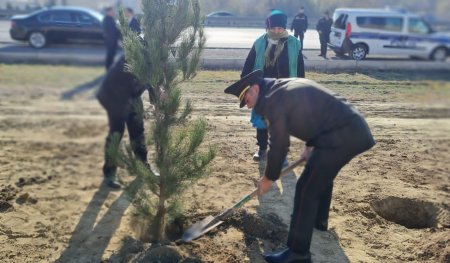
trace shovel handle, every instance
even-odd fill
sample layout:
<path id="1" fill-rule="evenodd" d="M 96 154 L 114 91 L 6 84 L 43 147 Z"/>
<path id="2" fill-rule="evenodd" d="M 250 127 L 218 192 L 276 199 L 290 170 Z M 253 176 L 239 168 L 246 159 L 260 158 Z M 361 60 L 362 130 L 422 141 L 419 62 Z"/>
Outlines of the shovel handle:
<path id="1" fill-rule="evenodd" d="M 239 208 L 244 204 L 250 200 L 257 195 L 258 189 L 257 187 L 255 190 L 254 190 L 250 193 L 237 202 L 232 208 L 233 209 Z M 304 161 L 305 161 L 305 158 L 301 158 L 294 162 L 284 169 L 282 171 L 280 174 L 280 178 L 281 177 L 288 175 L 293 169 Z"/>

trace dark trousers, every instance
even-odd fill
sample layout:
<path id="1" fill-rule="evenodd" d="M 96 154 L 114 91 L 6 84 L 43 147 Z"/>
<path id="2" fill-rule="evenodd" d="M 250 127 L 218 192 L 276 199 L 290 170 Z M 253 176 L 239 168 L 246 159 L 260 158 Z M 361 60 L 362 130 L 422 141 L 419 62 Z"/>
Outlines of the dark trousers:
<path id="1" fill-rule="evenodd" d="M 320 34 L 319 40 L 320 40 L 321 49 L 321 53 L 320 53 L 322 56 L 326 57 L 327 49 L 327 44 L 329 41 L 329 34 Z"/>
<path id="2" fill-rule="evenodd" d="M 267 149 L 268 143 L 268 130 L 266 129 L 256 129 L 257 133 L 256 135 L 257 141 L 257 145 L 259 146 L 259 150 L 261 151 L 265 151 Z"/>
<path id="3" fill-rule="evenodd" d="M 105 162 L 103 168 L 103 173 L 105 177 L 116 175 L 117 165 L 115 159 L 117 155 L 117 150 L 124 133 L 125 125 L 127 126 L 132 149 L 136 157 L 146 164 L 147 164 L 147 149 L 145 143 L 143 115 L 143 105 L 141 97 L 129 99 L 129 104 L 125 107 L 120 107 L 117 109 L 107 109 L 109 124 L 109 131 L 105 145 Z"/>
<path id="4" fill-rule="evenodd" d="M 299 50 L 303 50 L 304 46 L 303 48 L 304 33 L 303 32 L 299 34 L 294 34 L 294 37 L 298 37 L 301 44 L 301 49 Z"/>
<path id="5" fill-rule="evenodd" d="M 313 230 L 314 226 L 327 226 L 333 186 L 333 181 L 341 168 L 357 155 L 371 148 L 375 143 L 366 122 L 360 117 L 354 119 L 351 123 L 338 130 L 326 135 L 325 141 L 330 142 L 338 142 L 332 147 L 315 146 L 302 174 L 297 183 L 294 201 L 294 208 L 291 220 L 287 244 L 289 248 L 298 253 L 304 254 L 309 252 Z M 318 143 L 320 145 L 321 138 L 319 136 Z"/>
<path id="6" fill-rule="evenodd" d="M 109 42 L 106 42 L 106 50 L 105 67 L 107 71 L 111 66 L 113 64 L 117 49 L 117 41 L 113 41 Z"/>

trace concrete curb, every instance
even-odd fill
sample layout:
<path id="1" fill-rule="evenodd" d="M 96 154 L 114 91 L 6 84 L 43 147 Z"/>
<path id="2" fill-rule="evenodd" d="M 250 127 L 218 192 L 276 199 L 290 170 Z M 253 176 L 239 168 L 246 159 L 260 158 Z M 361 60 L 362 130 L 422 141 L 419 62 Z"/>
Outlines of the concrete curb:
<path id="1" fill-rule="evenodd" d="M 47 50 L 40 50 L 20 49 L 13 50 L 5 49 L 0 50 L 0 63 L 15 63 L 50 64 L 83 65 L 99 66 L 104 64 L 104 49 L 100 48 L 96 49 L 70 49 L 70 48 Z M 343 70 L 348 71 L 371 70 L 413 70 L 411 71 L 422 70 L 431 71 L 435 70 L 439 71 L 444 70 L 450 71 L 450 63 L 446 62 L 421 61 L 409 60 L 366 60 L 362 61 L 346 60 L 305 59 L 305 64 L 306 70 L 321 71 L 338 71 Z M 203 57 L 200 62 L 202 68 L 206 69 L 241 70 L 245 62 L 245 58 L 219 58 Z"/>
<path id="2" fill-rule="evenodd" d="M 315 71 L 333 71 L 346 70 L 350 71 L 369 70 L 409 70 L 414 71 L 419 70 L 424 71 L 439 71 L 446 70 L 450 71 L 450 63 L 446 62 L 418 61 L 365 61 L 343 60 L 305 60 L 305 69 Z M 208 69 L 241 70 L 245 62 L 245 59 L 219 58 L 205 58 L 201 60 L 202 68 Z"/>

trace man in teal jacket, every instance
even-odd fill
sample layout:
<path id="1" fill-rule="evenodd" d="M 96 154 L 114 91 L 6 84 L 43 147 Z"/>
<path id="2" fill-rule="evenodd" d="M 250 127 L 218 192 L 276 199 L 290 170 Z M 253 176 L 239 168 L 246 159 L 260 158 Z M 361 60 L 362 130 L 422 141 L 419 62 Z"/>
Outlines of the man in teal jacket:
<path id="1" fill-rule="evenodd" d="M 301 50 L 301 44 L 298 39 L 290 35 L 286 29 L 287 23 L 287 17 L 281 10 L 273 10 L 266 19 L 267 32 L 260 36 L 254 43 L 248 55 L 243 69 L 241 73 L 242 77 L 257 69 L 261 69 L 265 78 L 274 78 L 305 77 L 304 62 Z M 266 125 L 262 118 L 252 111 L 251 120 L 252 125 L 257 129 L 257 144 L 259 148 L 252 158 L 256 161 L 261 160 L 265 158 L 267 147 L 268 134 Z"/>

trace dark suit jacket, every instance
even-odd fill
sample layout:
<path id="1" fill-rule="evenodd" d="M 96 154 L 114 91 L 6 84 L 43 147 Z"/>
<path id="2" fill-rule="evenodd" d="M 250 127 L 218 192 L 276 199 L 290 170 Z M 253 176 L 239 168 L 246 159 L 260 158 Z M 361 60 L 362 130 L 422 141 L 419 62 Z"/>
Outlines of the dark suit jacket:
<path id="1" fill-rule="evenodd" d="M 152 87 L 145 85 L 141 85 L 134 75 L 125 69 L 125 59 L 122 55 L 119 60 L 109 69 L 101 86 L 96 95 L 97 98 L 107 111 L 115 109 L 118 110 L 122 109 L 123 110 L 130 100 L 132 98 L 140 97 L 145 90 L 148 90 L 151 101 L 154 101 L 154 93 Z"/>
<path id="2" fill-rule="evenodd" d="M 102 24 L 104 37 L 106 44 L 113 44 L 117 43 L 120 38 L 120 31 L 116 28 L 116 23 L 113 17 L 106 15 L 103 20 Z"/>
<path id="3" fill-rule="evenodd" d="M 278 179 L 282 164 L 290 145 L 290 135 L 306 142 L 306 146 L 312 146 L 324 149 L 328 149 L 351 146 L 355 144 L 361 148 L 370 148 L 374 143 L 369 130 L 364 128 L 360 130 L 356 129 L 348 134 L 344 134 L 337 132 L 354 120 L 362 117 L 353 107 L 334 95 L 330 90 L 310 80 L 297 78 L 283 79 L 265 79 L 260 84 L 260 92 L 255 109 L 256 113 L 264 117 L 268 125 L 270 137 L 269 141 L 270 146 L 265 176 L 272 181 Z"/>
<path id="4" fill-rule="evenodd" d="M 134 17 L 133 16 L 129 23 L 129 28 L 133 31 L 139 34 L 141 33 L 141 30 L 138 20 Z"/>
<path id="5" fill-rule="evenodd" d="M 297 14 L 294 19 L 291 26 L 291 30 L 294 30 L 295 35 L 302 35 L 307 31 L 308 25 L 308 20 L 306 15 L 302 14 Z"/>

